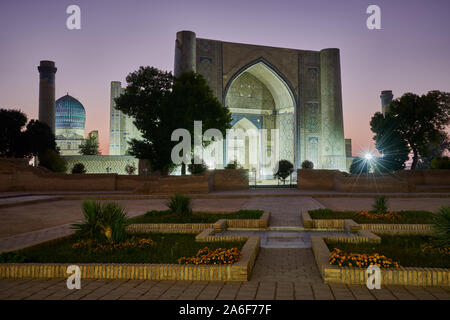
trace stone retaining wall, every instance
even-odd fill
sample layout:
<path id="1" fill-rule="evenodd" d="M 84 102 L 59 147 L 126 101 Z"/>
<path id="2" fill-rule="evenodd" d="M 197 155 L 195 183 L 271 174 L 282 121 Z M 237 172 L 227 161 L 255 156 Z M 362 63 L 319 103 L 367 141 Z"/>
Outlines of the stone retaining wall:
<path id="1" fill-rule="evenodd" d="M 297 173 L 298 184 L 296 188 L 304 190 L 331 190 L 345 192 L 375 192 L 379 193 L 402 192 L 441 192 L 450 191 L 450 170 L 429 170 L 401 171 L 390 174 L 370 174 L 354 175 L 336 170 L 307 170 L 299 169 Z"/>
<path id="2" fill-rule="evenodd" d="M 166 264 L 99 264 L 95 263 L 87 264 L 83 263 L 77 264 L 81 270 L 81 279 L 93 279 L 142 280 L 186 280 L 193 281 L 197 280 L 206 281 L 246 281 L 250 279 L 253 268 L 259 249 L 260 241 L 259 237 L 249 237 L 241 250 L 241 257 L 239 261 L 233 264 L 227 265 L 188 265 Z M 47 263 L 43 264 L 39 263 L 2 263 L 0 266 L 0 279 L 43 279 L 66 278 L 70 275 L 66 273 L 67 267 L 72 264 Z"/>
<path id="3" fill-rule="evenodd" d="M 54 190 L 63 191 L 99 191 L 134 190 L 138 193 L 149 194 L 197 193 L 208 193 L 213 190 L 235 190 L 248 189 L 248 174 L 247 170 L 216 170 L 208 172 L 202 175 L 168 176 L 163 177 L 154 175 L 147 176 L 108 174 L 76 174 L 54 173 L 44 168 L 30 166 L 26 160 L 22 159 L 18 159 L 0 158 L 0 191 L 42 191 L 46 190 L 50 191 Z"/>
<path id="4" fill-rule="evenodd" d="M 171 223 L 173 224 L 165 223 L 150 223 L 132 224 L 127 227 L 127 232 L 136 233 L 164 232 L 171 233 L 199 233 L 206 229 L 213 229 L 217 234 L 230 228 L 255 229 L 267 229 L 269 218 L 270 220 L 270 211 L 265 211 L 259 219 L 221 219 L 214 223 Z"/>
<path id="5" fill-rule="evenodd" d="M 367 281 L 367 276 L 366 269 L 362 268 L 339 267 L 329 264 L 329 260 L 330 252 L 324 240 L 325 239 L 341 241 L 347 241 L 360 242 L 375 241 L 377 236 L 367 230 L 360 230 L 361 237 L 350 238 L 340 237 L 325 237 L 315 236 L 311 237 L 312 249 L 320 272 L 325 283 L 356 284 L 365 285 Z M 381 286 L 388 285 L 401 285 L 424 286 L 450 286 L 450 269 L 434 268 L 416 268 L 402 267 L 400 268 L 391 268 L 381 269 Z"/>
<path id="6" fill-rule="evenodd" d="M 429 224 L 359 224 L 351 219 L 312 219 L 307 211 L 302 211 L 301 215 L 303 220 L 303 224 L 307 229 L 334 230 L 345 230 L 351 232 L 355 232 L 361 229 L 381 233 L 386 233 L 419 234 L 428 234 L 432 233 L 432 226 Z"/>

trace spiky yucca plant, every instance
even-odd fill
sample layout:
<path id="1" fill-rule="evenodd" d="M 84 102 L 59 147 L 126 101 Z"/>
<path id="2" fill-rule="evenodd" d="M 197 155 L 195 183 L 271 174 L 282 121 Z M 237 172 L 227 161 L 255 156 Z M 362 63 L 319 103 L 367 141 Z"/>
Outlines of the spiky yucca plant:
<path id="1" fill-rule="evenodd" d="M 433 230 L 438 244 L 444 247 L 450 246 L 450 206 L 442 206 L 437 212 L 433 214 L 432 223 Z"/>
<path id="2" fill-rule="evenodd" d="M 191 199 L 189 197 L 179 194 L 174 194 L 169 200 L 166 204 L 172 212 L 177 214 L 178 215 L 183 216 L 187 216 L 192 215 L 191 203 Z"/>
<path id="3" fill-rule="evenodd" d="M 82 209 L 84 220 L 80 223 L 72 224 L 72 228 L 75 229 L 77 234 L 88 239 L 104 240 L 116 242 L 119 242 L 124 240 L 126 236 L 125 229 L 128 224 L 127 214 L 125 210 L 116 203 L 108 202 L 103 204 L 98 201 L 88 200 L 84 200 L 82 203 Z"/>
<path id="4" fill-rule="evenodd" d="M 382 196 L 377 196 L 375 197 L 375 201 L 372 208 L 374 209 L 372 211 L 376 213 L 387 213 L 388 209 L 387 199 L 385 196 L 381 195 Z"/>

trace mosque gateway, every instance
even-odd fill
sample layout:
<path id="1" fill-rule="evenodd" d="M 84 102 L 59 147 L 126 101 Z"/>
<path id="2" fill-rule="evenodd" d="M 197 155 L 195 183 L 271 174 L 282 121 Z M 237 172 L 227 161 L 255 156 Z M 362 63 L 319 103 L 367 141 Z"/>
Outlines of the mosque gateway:
<path id="1" fill-rule="evenodd" d="M 278 152 L 278 159 L 288 160 L 294 164 L 295 168 L 299 168 L 304 160 L 313 161 L 315 169 L 333 169 L 346 170 L 346 157 L 343 125 L 340 61 L 340 51 L 334 48 L 316 51 L 269 47 L 197 38 L 192 31 L 182 31 L 177 33 L 175 49 L 175 61 L 174 72 L 176 76 L 185 71 L 193 71 L 201 74 L 205 77 L 216 96 L 231 111 L 233 128 L 245 131 L 259 132 L 256 147 L 245 138 L 245 154 L 240 159 L 244 168 L 256 170 L 261 177 L 274 175 L 272 171 L 266 169 L 261 165 L 263 153 Z M 224 142 L 224 163 L 230 162 L 226 155 L 231 153 L 230 143 Z M 268 129 L 268 143 L 264 143 L 260 129 Z M 272 140 L 270 136 L 270 129 L 278 129 L 278 136 Z M 256 157 L 256 166 L 249 158 Z"/>

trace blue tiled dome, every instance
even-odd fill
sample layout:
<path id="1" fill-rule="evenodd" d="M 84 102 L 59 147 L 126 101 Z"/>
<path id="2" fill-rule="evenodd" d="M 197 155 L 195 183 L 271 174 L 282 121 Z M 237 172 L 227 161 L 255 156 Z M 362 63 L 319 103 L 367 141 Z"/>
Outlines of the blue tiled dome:
<path id="1" fill-rule="evenodd" d="M 84 129 L 86 116 L 84 107 L 78 100 L 67 94 L 67 95 L 60 98 L 56 100 L 55 121 L 56 128 L 65 128 Z"/>

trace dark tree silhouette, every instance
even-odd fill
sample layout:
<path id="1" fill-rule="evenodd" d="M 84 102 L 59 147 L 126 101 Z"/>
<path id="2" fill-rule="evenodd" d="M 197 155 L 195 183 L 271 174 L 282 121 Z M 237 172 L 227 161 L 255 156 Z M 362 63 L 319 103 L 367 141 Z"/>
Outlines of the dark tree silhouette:
<path id="1" fill-rule="evenodd" d="M 395 120 L 399 134 L 406 142 L 413 155 L 411 170 L 416 169 L 420 156 L 425 157 L 430 153 L 430 145 L 437 145 L 441 142 L 442 136 L 442 132 L 450 122 L 450 93 L 438 91 L 431 91 L 424 95 L 420 96 L 412 93 L 407 93 L 398 99 L 393 100 L 389 107 L 389 112 Z"/>
<path id="2" fill-rule="evenodd" d="M 194 120 L 203 121 L 203 132 L 212 127 L 224 131 L 230 126 L 231 118 L 228 109 L 222 106 L 214 96 L 205 79 L 200 75 L 193 73 L 182 74 L 179 78 L 174 79 L 171 73 L 161 71 L 152 67 L 140 67 L 140 69 L 128 75 L 126 80 L 128 84 L 123 94 L 116 99 L 116 108 L 128 115 L 135 118 L 134 123 L 142 135 L 142 140 L 132 139 L 129 144 L 130 153 L 140 159 L 148 159 L 152 170 L 167 174 L 174 166 L 171 157 L 172 148 L 179 142 L 171 141 L 172 132 L 176 129 L 184 128 L 193 133 Z"/>
<path id="3" fill-rule="evenodd" d="M 97 139 L 93 136 L 89 136 L 86 140 L 81 143 L 79 147 L 79 153 L 83 155 L 98 155 L 99 153 L 99 145 Z"/>
<path id="4" fill-rule="evenodd" d="M 5 157 L 17 157 L 21 158 L 25 156 L 26 152 L 25 138 L 22 130 L 27 122 L 27 116 L 22 112 L 18 110 L 14 110 L 0 109 L 0 156 Z"/>

